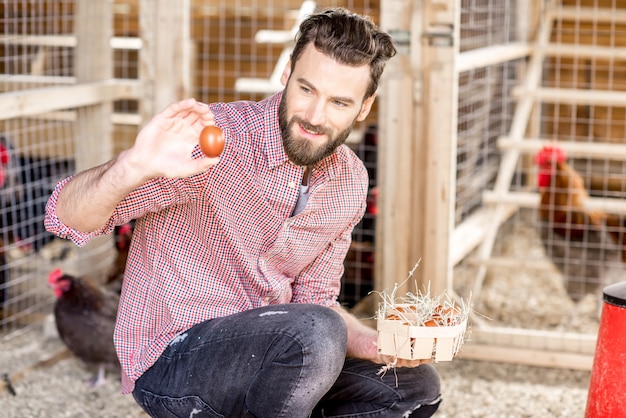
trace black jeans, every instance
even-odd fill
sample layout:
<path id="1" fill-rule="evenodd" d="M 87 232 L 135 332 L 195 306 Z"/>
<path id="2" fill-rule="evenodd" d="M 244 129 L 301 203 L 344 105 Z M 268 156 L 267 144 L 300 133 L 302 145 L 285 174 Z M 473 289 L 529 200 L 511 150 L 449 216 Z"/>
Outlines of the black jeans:
<path id="1" fill-rule="evenodd" d="M 330 309 L 314 305 L 289 304 L 265 307 L 207 321 L 193 327 L 173 340 L 156 363 L 137 381 L 133 395 L 138 403 L 153 417 L 264 417 L 269 418 L 330 417 L 431 417 L 440 403 L 439 378 L 434 368 L 429 365 L 391 370 L 383 376 L 376 375 L 382 365 L 361 360 L 345 358 L 346 338 L 345 323 L 337 313 Z"/>

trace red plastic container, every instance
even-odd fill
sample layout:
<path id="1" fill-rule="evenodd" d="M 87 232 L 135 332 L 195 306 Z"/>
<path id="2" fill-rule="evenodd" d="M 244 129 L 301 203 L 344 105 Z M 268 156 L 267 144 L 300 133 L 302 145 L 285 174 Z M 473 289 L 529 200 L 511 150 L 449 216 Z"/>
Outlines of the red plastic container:
<path id="1" fill-rule="evenodd" d="M 599 329 L 591 375 L 586 408 L 585 418 L 626 418 L 626 281 L 605 287 L 603 291 L 603 304 Z"/>

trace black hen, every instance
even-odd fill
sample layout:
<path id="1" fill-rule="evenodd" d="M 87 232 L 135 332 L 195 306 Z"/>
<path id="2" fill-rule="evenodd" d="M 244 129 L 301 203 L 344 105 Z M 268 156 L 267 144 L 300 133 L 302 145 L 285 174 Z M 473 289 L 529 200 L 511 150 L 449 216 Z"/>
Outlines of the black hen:
<path id="1" fill-rule="evenodd" d="M 96 387 L 104 383 L 106 365 L 120 366 L 114 346 L 113 337 L 119 299 L 119 295 L 93 285 L 85 280 L 64 274 L 59 268 L 49 274 L 48 283 L 53 289 L 57 298 L 54 309 L 54 315 L 59 336 L 64 343 L 75 355 L 88 364 L 99 365 L 97 377 L 92 381 L 92 385 Z"/>

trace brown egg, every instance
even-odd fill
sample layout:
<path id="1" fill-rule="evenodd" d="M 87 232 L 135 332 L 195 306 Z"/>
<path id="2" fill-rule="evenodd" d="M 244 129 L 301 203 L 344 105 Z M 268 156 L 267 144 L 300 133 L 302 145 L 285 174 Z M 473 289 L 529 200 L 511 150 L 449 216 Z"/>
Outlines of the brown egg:
<path id="1" fill-rule="evenodd" d="M 202 151 L 207 157 L 214 158 L 220 156 L 224 148 L 225 144 L 225 139 L 222 130 L 218 127 L 213 125 L 209 125 L 204 128 L 201 132 L 199 138 L 199 144 Z"/>

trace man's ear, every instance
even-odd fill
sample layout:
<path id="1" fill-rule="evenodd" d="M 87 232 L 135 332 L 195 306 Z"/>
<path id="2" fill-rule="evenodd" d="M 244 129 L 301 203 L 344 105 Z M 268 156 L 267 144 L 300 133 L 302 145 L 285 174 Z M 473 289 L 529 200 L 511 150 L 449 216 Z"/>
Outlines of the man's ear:
<path id="1" fill-rule="evenodd" d="M 360 122 L 361 121 L 362 121 L 367 117 L 370 112 L 376 97 L 376 94 L 373 94 L 373 95 L 364 100 L 362 107 L 356 120 Z"/>
<path id="2" fill-rule="evenodd" d="M 285 86 L 286 86 L 288 80 L 291 72 L 291 58 L 286 64 L 280 79 L 282 85 Z"/>

